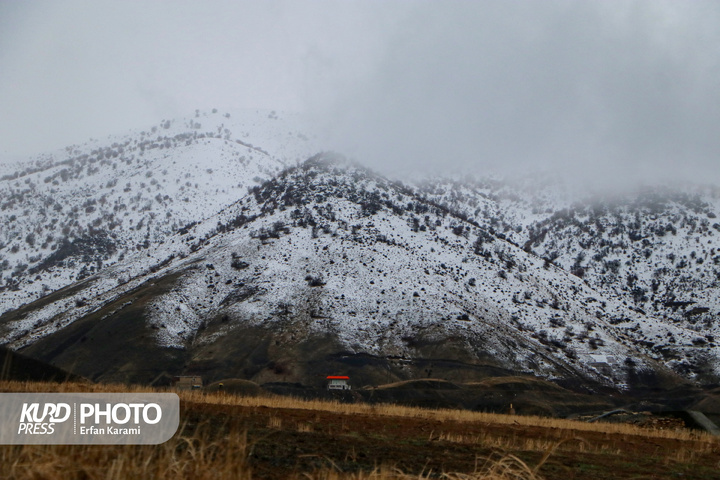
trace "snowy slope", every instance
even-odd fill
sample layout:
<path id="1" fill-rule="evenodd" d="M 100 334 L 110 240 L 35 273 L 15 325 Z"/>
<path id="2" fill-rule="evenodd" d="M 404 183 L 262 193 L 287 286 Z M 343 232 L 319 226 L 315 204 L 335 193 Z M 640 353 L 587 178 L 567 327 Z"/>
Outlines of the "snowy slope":
<path id="1" fill-rule="evenodd" d="M 564 195 L 562 184 L 539 184 L 532 192 L 501 181 L 490 185 L 486 182 L 441 180 L 422 185 L 420 190 L 430 199 L 453 208 L 516 244 L 583 279 L 587 284 L 632 311 L 636 311 L 651 320 L 638 321 L 621 315 L 610 321 L 631 337 L 651 348 L 656 356 L 662 357 L 678 371 L 692 376 L 708 350 L 714 350 L 720 329 L 716 320 L 720 310 L 720 225 L 717 221 L 717 213 L 720 209 L 720 192 L 717 188 L 692 185 L 646 188 L 609 197 Z M 671 332 L 659 332 L 657 324 L 681 326 L 687 334 L 680 340 Z"/>
<path id="2" fill-rule="evenodd" d="M 276 112 L 209 113 L 178 121 L 163 121 L 160 125 L 123 136 L 72 147 L 36 159 L 24 168 L 0 173 L 0 221 L 4 227 L 0 232 L 0 312 L 11 309 L 110 265 L 132 253 L 162 242 L 188 224 L 203 220 L 247 193 L 248 188 L 270 178 L 286 167 L 315 154 L 315 143 L 302 133 L 302 120 L 296 116 L 279 116 Z"/>
<path id="3" fill-rule="evenodd" d="M 432 363 L 454 362 L 452 369 L 485 366 L 553 378 L 619 385 L 687 380 L 711 384 L 720 374 L 716 343 L 720 252 L 717 189 L 651 189 L 611 199 L 582 198 L 551 178 L 427 180 L 412 187 L 376 174 L 333 154 L 317 154 L 319 143 L 306 135 L 300 118 L 268 112 L 198 113 L 193 117 L 46 155 L 0 176 L 0 334 L 0 342 L 70 369 L 79 364 L 93 378 L 148 380 L 164 370 L 226 373 L 266 381 L 308 381 L 318 368 L 292 369 L 286 366 L 346 357 L 393 360 L 397 379 L 430 374 Z M 91 361 L 110 347 L 125 353 L 102 362 Z"/>
<path id="4" fill-rule="evenodd" d="M 410 359 L 431 355 L 468 362 L 485 363 L 552 378 L 583 378 L 623 386 L 637 370 L 666 376 L 674 365 L 615 319 L 631 324 L 642 323 L 646 335 L 675 338 L 681 345 L 692 345 L 695 331 L 650 317 L 595 289 L 581 279 L 461 218 L 453 212 L 426 202 L 410 189 L 333 156 L 320 155 L 281 173 L 219 213 L 137 256 L 90 278 L 73 293 L 43 305 L 22 318 L 4 323 L 3 338 L 15 348 L 30 345 L 100 311 L 99 322 L 109 321 L 131 303 L 137 286 L 173 277 L 172 286 L 143 300 L 142 317 L 157 346 L 187 352 L 190 363 L 216 349 L 227 339 L 253 328 L 270 329 L 281 351 L 323 335 L 331 335 L 345 353 Z M 687 362 L 701 363 L 689 349 L 677 349 Z M 717 374 L 714 356 L 699 374 Z"/>

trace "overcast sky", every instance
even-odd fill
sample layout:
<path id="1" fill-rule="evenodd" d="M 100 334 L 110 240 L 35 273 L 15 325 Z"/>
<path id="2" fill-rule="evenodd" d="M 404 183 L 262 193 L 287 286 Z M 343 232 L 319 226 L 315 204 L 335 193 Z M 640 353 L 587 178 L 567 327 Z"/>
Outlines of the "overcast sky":
<path id="1" fill-rule="evenodd" d="M 195 109 L 264 108 L 307 112 L 330 137 L 328 145 L 383 170 L 531 172 L 540 169 L 559 169 L 594 178 L 673 178 L 720 179 L 720 2 L 714 1 L 378 1 L 261 1 L 233 2 L 29 1 L 0 0 L 0 155 L 31 154 L 193 113 Z"/>

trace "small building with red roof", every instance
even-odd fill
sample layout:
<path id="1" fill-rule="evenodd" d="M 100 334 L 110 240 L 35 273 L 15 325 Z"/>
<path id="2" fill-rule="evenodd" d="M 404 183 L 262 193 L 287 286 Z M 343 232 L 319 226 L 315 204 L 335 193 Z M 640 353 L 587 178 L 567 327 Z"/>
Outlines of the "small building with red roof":
<path id="1" fill-rule="evenodd" d="M 329 390 L 350 390 L 351 388 L 349 384 L 348 385 L 349 377 L 347 376 L 327 376 L 328 383 L 326 388 Z"/>

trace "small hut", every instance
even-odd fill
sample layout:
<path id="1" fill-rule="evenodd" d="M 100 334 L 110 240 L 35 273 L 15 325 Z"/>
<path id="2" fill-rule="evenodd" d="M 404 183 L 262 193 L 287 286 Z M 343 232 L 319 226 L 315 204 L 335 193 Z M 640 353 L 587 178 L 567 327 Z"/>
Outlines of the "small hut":
<path id="1" fill-rule="evenodd" d="M 187 390 L 198 389 L 202 388 L 203 384 L 201 376 L 178 376 L 174 378 L 174 385 L 176 389 L 181 390 Z"/>
<path id="2" fill-rule="evenodd" d="M 611 355 L 589 354 L 590 360 L 589 365 L 604 375 L 611 375 L 614 369 L 617 364 L 615 357 Z"/>
<path id="3" fill-rule="evenodd" d="M 350 390 L 351 388 L 349 384 L 348 385 L 349 377 L 347 376 L 327 376 L 328 383 L 326 388 L 329 390 Z"/>

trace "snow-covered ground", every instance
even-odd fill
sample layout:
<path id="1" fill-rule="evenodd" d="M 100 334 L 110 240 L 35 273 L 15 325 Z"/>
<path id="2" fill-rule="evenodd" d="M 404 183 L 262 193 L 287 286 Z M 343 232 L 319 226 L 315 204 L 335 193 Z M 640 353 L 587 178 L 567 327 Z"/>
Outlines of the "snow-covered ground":
<path id="1" fill-rule="evenodd" d="M 300 116 L 251 111 L 229 114 L 209 113 L 179 121 L 165 121 L 149 129 L 65 149 L 33 160 L 23 169 L 6 165 L 0 173 L 0 287 L 0 313 L 14 308 L 114 263 L 135 251 L 147 250 L 150 245 L 161 243 L 188 224 L 204 220 L 247 193 L 249 188 L 259 184 L 316 152 L 317 146 L 314 140 L 303 133 Z"/>

